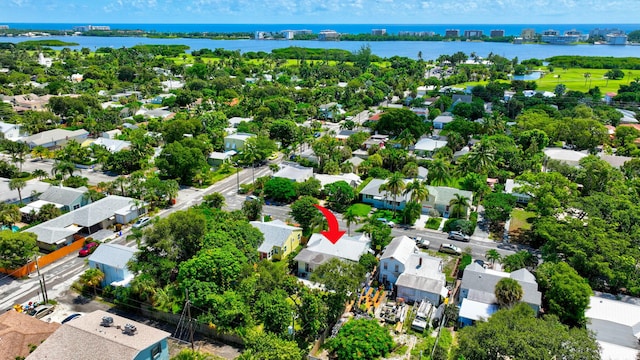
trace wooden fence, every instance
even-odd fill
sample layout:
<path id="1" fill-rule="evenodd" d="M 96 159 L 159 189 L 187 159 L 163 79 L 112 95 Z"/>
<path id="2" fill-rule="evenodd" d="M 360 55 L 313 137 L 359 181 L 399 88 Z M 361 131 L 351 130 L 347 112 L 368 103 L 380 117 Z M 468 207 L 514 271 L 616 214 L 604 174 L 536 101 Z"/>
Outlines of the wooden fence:
<path id="1" fill-rule="evenodd" d="M 81 249 L 84 244 L 84 237 L 76 237 L 76 239 L 73 243 L 38 258 L 37 265 L 42 268 L 48 265 Z M 0 272 L 3 273 L 8 274 L 16 278 L 21 278 L 29 275 L 37 270 L 35 261 L 32 261 L 17 269 L 6 269 L 0 268 Z"/>

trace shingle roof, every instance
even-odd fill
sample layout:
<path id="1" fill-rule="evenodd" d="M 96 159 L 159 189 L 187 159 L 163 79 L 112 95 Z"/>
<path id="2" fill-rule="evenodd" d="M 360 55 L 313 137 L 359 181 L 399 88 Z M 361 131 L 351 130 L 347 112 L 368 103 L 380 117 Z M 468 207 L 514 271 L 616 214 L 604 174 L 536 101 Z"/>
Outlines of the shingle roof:
<path id="1" fill-rule="evenodd" d="M 474 290 L 491 294 L 494 293 L 495 287 L 499 280 L 503 278 L 510 277 L 517 281 L 522 286 L 523 292 L 523 296 L 522 301 L 530 304 L 541 305 L 541 294 L 538 290 L 537 283 L 534 276 L 527 269 L 521 269 L 513 273 L 509 273 L 485 269 L 477 263 L 473 263 L 465 268 L 462 280 L 461 288 L 464 289 Z"/>
<path id="2" fill-rule="evenodd" d="M 448 187 L 436 186 L 438 187 L 431 186 L 427 186 L 430 196 L 434 198 L 434 203 L 448 205 L 451 199 L 455 198 L 455 194 L 459 194 L 471 200 L 473 197 L 473 192 Z M 380 200 L 384 199 L 385 193 L 384 191 L 380 191 L 380 186 L 384 184 L 386 180 L 382 179 L 372 179 L 360 192 L 360 194 L 376 197 Z M 411 192 L 399 195 L 396 198 L 398 202 L 407 201 L 411 196 Z M 389 200 L 394 197 L 389 196 Z"/>
<path id="3" fill-rule="evenodd" d="M 133 199 L 126 197 L 111 195 L 97 201 L 84 207 L 71 211 L 56 218 L 30 228 L 24 231 L 34 233 L 38 236 L 38 241 L 49 244 L 54 244 L 66 237 L 75 234 L 82 227 L 89 227 L 107 219 L 120 211 L 133 209 L 134 204 Z"/>
<path id="4" fill-rule="evenodd" d="M 78 188 L 61 187 L 57 186 L 53 186 L 49 188 L 38 197 L 39 200 L 47 201 L 53 203 L 64 205 L 68 205 L 74 202 L 80 197 L 84 196 L 84 193 L 88 190 L 84 187 Z"/>
<path id="5" fill-rule="evenodd" d="M 89 261 L 109 266 L 113 268 L 122 269 L 126 268 L 127 263 L 132 259 L 135 254 L 136 250 L 133 248 L 117 244 L 105 243 L 99 246 L 89 258 Z"/>
<path id="6" fill-rule="evenodd" d="M 134 321 L 117 315 L 98 310 L 73 320 L 63 325 L 44 342 L 37 347 L 35 351 L 28 356 L 28 360 L 61 359 L 84 359 L 101 360 L 124 359 L 134 359 L 139 352 L 167 338 L 170 334 L 166 332 Z M 125 324 L 133 324 L 137 330 L 135 335 L 126 335 L 118 327 L 124 327 Z M 106 316 L 113 317 L 113 326 L 109 327 L 100 326 L 101 319 Z"/>
<path id="7" fill-rule="evenodd" d="M 4 178 L 0 178 L 0 202 L 4 203 L 5 202 L 10 203 L 19 202 L 19 195 L 17 190 L 10 190 L 9 185 L 10 179 Z M 47 183 L 33 179 L 27 181 L 25 187 L 21 190 L 23 199 L 29 196 L 33 192 L 37 193 L 46 191 L 51 185 Z"/>
<path id="8" fill-rule="evenodd" d="M 28 356 L 30 351 L 29 344 L 39 344 L 56 331 L 60 325 L 56 323 L 49 323 L 35 318 L 23 313 L 19 313 L 10 309 L 0 316 L 0 360 L 13 360 L 20 356 L 23 357 Z"/>
<path id="9" fill-rule="evenodd" d="M 259 252 L 266 253 L 270 252 L 274 247 L 282 247 L 293 231 L 302 230 L 301 228 L 290 226 L 279 220 L 274 220 L 270 222 L 251 221 L 250 224 L 258 229 L 264 236 L 264 240 L 258 250 Z"/>

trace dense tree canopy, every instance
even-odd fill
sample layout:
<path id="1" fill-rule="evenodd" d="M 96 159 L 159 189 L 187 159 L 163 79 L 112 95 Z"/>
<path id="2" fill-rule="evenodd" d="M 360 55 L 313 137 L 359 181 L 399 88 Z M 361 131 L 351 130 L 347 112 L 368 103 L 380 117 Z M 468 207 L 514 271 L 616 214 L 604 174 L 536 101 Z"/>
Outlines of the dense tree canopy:
<path id="1" fill-rule="evenodd" d="M 457 355 L 466 359 L 491 360 L 506 356 L 514 360 L 547 359 L 555 357 L 559 359 L 592 360 L 600 359 L 599 348 L 593 336 L 585 329 L 574 328 L 570 329 L 561 323 L 553 316 L 547 316 L 538 319 L 529 305 L 522 303 L 513 308 L 506 310 L 501 310 L 494 314 L 485 322 L 478 322 L 473 326 L 464 327 L 459 333 Z"/>
<path id="2" fill-rule="evenodd" d="M 327 347 L 340 359 L 352 360 L 359 359 L 370 360 L 377 359 L 388 354 L 391 350 L 394 344 L 392 337 L 387 329 L 379 325 L 377 321 L 373 319 L 358 319 L 349 321 L 341 327 L 336 337 L 327 341 Z"/>

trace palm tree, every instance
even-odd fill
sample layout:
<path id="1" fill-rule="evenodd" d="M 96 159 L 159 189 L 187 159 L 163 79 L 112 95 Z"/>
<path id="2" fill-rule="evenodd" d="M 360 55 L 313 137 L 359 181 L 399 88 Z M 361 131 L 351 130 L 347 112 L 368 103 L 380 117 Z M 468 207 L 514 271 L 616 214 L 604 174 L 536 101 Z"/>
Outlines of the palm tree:
<path id="1" fill-rule="evenodd" d="M 430 184 L 434 186 L 439 186 L 448 184 L 451 178 L 450 171 L 449 163 L 442 159 L 438 158 L 432 161 L 429 165 L 428 179 Z"/>
<path id="2" fill-rule="evenodd" d="M 408 147 L 414 144 L 416 140 L 412 133 L 407 129 L 404 129 L 398 136 L 395 140 L 401 145 L 403 149 L 408 149 Z"/>
<path id="3" fill-rule="evenodd" d="M 348 231 L 348 236 L 351 236 L 351 229 L 350 227 L 352 223 L 358 224 L 361 220 L 359 216 L 355 213 L 352 208 L 350 208 L 343 214 L 343 218 L 347 225 Z"/>
<path id="4" fill-rule="evenodd" d="M 466 158 L 464 162 L 464 166 L 467 172 L 473 172 L 485 174 L 492 170 L 496 167 L 495 164 L 495 156 L 496 150 L 487 146 L 481 144 L 475 147 L 470 153 L 466 155 Z"/>
<path id="5" fill-rule="evenodd" d="M 83 273 L 80 277 L 80 282 L 84 285 L 93 287 L 94 291 L 94 296 L 98 294 L 96 289 L 99 284 L 105 279 L 105 275 L 100 269 L 94 268 L 90 268 Z"/>
<path id="6" fill-rule="evenodd" d="M 460 218 L 462 214 L 466 214 L 466 210 L 469 205 L 469 198 L 456 193 L 449 203 L 450 209 L 450 217 L 455 218 Z"/>
<path id="7" fill-rule="evenodd" d="M 18 178 L 14 178 L 10 180 L 9 185 L 9 189 L 12 190 L 17 190 L 18 192 L 20 203 L 22 203 L 22 199 L 21 190 L 26 186 L 26 182 L 24 179 Z"/>
<path id="8" fill-rule="evenodd" d="M 242 152 L 241 157 L 244 162 L 251 165 L 252 169 L 252 183 L 255 182 L 255 166 L 254 168 L 255 163 L 259 157 L 259 155 L 255 146 L 254 142 L 248 141 L 244 145 Z"/>
<path id="9" fill-rule="evenodd" d="M 16 223 L 21 221 L 22 218 L 19 206 L 14 204 L 10 205 L 4 204 L 0 204 L 0 225 L 2 225 L 10 228 L 12 226 Z"/>
<path id="10" fill-rule="evenodd" d="M 122 196 L 126 196 L 125 190 L 125 186 L 128 182 L 128 180 L 127 178 L 123 176 L 119 176 L 119 177 L 115 179 L 112 183 L 115 188 L 120 190 L 120 195 Z"/>
<path id="11" fill-rule="evenodd" d="M 40 180 L 44 179 L 44 178 L 48 177 L 48 175 L 46 171 L 42 169 L 37 169 L 33 171 L 32 175 L 36 177 Z"/>
<path id="12" fill-rule="evenodd" d="M 494 292 L 498 304 L 502 307 L 510 308 L 521 300 L 523 296 L 523 290 L 521 285 L 515 280 L 507 277 L 499 280 L 495 287 Z"/>
<path id="13" fill-rule="evenodd" d="M 65 174 L 72 176 L 76 169 L 74 164 L 72 162 L 62 160 L 64 161 L 57 161 L 53 166 L 52 171 L 52 175 L 55 176 L 58 174 L 61 174 L 63 179 Z"/>
<path id="14" fill-rule="evenodd" d="M 485 255 L 486 259 L 490 261 L 493 264 L 497 263 L 495 262 L 500 262 L 502 258 L 499 252 L 495 249 L 491 249 L 487 251 Z"/>
<path id="15" fill-rule="evenodd" d="M 403 224 L 413 225 L 414 221 L 419 218 L 422 211 L 422 206 L 419 202 L 410 201 L 406 203 L 406 204 L 402 214 L 403 218 Z"/>
<path id="16" fill-rule="evenodd" d="M 130 234 L 126 236 L 126 241 L 135 240 L 137 247 L 139 248 L 141 244 L 141 242 L 144 236 L 144 231 L 139 228 L 132 228 Z"/>
<path id="17" fill-rule="evenodd" d="M 89 189 L 83 194 L 83 198 L 88 202 L 92 202 L 96 201 L 105 197 L 105 195 L 98 191 L 94 189 Z"/>
<path id="18" fill-rule="evenodd" d="M 424 182 L 414 179 L 414 181 L 408 183 L 405 188 L 403 195 L 407 196 L 410 192 L 410 200 L 420 204 L 424 201 L 428 199 L 429 193 L 427 186 Z"/>
<path id="19" fill-rule="evenodd" d="M 387 178 L 386 182 L 379 187 L 379 191 L 383 191 L 393 196 L 393 201 L 392 208 L 395 214 L 397 203 L 397 196 L 402 194 L 405 187 L 404 179 L 404 175 L 399 172 L 395 172 Z"/>
<path id="20" fill-rule="evenodd" d="M 153 298 L 156 293 L 157 283 L 151 275 L 143 273 L 144 274 L 140 274 L 133 279 L 130 284 L 132 292 L 137 295 L 140 300 L 146 302 L 151 302 Z M 138 228 L 134 230 L 139 230 Z"/>
<path id="21" fill-rule="evenodd" d="M 31 155 L 35 157 L 39 157 L 41 161 L 42 160 L 46 157 L 49 157 L 50 155 L 50 151 L 46 148 L 40 145 L 35 147 L 34 147 L 31 152 Z"/>

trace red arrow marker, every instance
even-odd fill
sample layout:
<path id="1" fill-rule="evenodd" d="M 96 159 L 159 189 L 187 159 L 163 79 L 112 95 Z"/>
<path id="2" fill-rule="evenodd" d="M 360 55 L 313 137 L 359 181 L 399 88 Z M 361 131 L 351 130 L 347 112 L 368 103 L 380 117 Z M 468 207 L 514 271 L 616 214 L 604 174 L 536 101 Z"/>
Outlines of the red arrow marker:
<path id="1" fill-rule="evenodd" d="M 341 231 L 336 217 L 332 212 L 325 208 L 319 205 L 315 204 L 313 205 L 319 210 L 320 210 L 327 220 L 329 229 L 328 231 L 321 231 L 321 234 L 327 238 L 331 243 L 335 244 L 345 233 L 345 231 Z"/>

